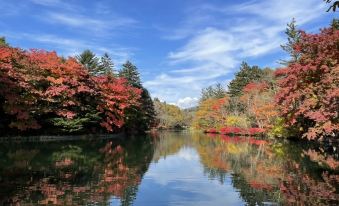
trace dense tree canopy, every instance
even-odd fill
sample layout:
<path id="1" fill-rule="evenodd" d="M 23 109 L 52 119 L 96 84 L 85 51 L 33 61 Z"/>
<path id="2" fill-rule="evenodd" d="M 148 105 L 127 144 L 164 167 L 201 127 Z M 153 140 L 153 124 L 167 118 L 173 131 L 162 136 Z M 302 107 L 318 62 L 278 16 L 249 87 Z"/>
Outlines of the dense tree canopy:
<path id="1" fill-rule="evenodd" d="M 290 64 L 288 67 L 277 70 L 276 75 L 281 78 L 278 82 L 280 89 L 277 95 L 277 102 L 282 114 L 286 119 L 289 125 L 298 127 L 303 134 L 305 131 L 305 136 L 310 139 L 322 138 L 326 136 L 333 136 L 338 132 L 339 126 L 338 120 L 339 96 L 339 30 L 333 27 L 324 29 L 318 34 L 307 34 L 302 31 L 300 41 L 294 45 L 294 49 L 301 53 L 300 60 L 296 63 Z"/>
<path id="2" fill-rule="evenodd" d="M 244 62 L 241 64 L 240 71 L 235 74 L 235 78 L 229 83 L 228 88 L 228 92 L 232 97 L 236 96 L 240 96 L 242 93 L 243 88 L 249 83 L 251 82 L 260 80 L 262 78 L 263 74 L 262 70 L 257 66 L 250 66 L 245 62 Z"/>
<path id="3" fill-rule="evenodd" d="M 156 124 L 157 128 L 164 129 L 170 129 L 181 128 L 185 126 L 184 119 L 184 114 L 182 110 L 178 107 L 174 105 L 170 104 L 168 104 L 165 102 L 161 102 L 159 99 L 155 98 L 154 100 L 154 104 L 156 115 Z"/>
<path id="4" fill-rule="evenodd" d="M 145 131 L 150 129 L 154 126 L 155 122 L 155 111 L 152 99 L 147 89 L 143 87 L 137 67 L 128 61 L 122 65 L 122 69 L 118 71 L 118 76 L 127 80 L 128 84 L 133 87 L 137 88 L 141 90 L 141 97 L 139 101 L 139 105 L 133 106 L 127 110 L 126 119 L 127 120 L 126 125 L 130 133 Z"/>
<path id="5" fill-rule="evenodd" d="M 27 51 L 16 48 L 6 47 L 0 47 L 0 85 L 1 121 L 0 123 L 2 128 L 16 128 L 22 131 L 49 127 L 51 131 L 60 129 L 65 132 L 74 132 L 86 130 L 101 130 L 100 125 L 109 132 L 115 131 L 122 127 L 125 121 L 125 114 L 128 108 L 134 105 L 138 105 L 141 93 L 140 89 L 130 86 L 125 79 L 102 75 L 100 76 L 93 76 L 81 65 L 72 57 L 65 59 L 58 57 L 55 52 L 48 52 L 41 50 L 33 50 Z"/>

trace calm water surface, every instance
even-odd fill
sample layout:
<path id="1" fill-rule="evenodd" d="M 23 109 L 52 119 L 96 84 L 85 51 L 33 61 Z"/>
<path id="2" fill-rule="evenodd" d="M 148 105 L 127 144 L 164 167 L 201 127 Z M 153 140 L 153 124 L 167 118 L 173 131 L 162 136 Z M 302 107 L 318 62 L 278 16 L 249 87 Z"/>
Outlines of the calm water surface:
<path id="1" fill-rule="evenodd" d="M 94 140 L 62 141 L 57 142 L 5 141 L 0 142 L 0 205 L 185 205 L 318 205 L 339 205 L 339 165 L 337 148 L 332 146 L 308 145 L 294 142 L 280 141 L 266 141 L 248 137 L 210 136 L 201 133 L 181 132 L 164 132 L 152 136 L 126 140 L 117 139 L 111 140 L 98 139 Z"/>

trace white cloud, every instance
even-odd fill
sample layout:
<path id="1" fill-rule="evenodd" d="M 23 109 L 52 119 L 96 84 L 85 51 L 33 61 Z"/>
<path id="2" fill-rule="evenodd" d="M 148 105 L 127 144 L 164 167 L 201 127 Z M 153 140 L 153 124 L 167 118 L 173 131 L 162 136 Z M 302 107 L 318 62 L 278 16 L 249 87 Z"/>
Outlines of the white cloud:
<path id="1" fill-rule="evenodd" d="M 318 18 L 326 13 L 323 4 L 319 4 L 318 0 L 311 0 L 307 1 L 299 0 L 291 1 L 279 0 L 265 1 L 251 1 L 250 2 L 227 7 L 216 5 L 206 4 L 193 7 L 197 12 L 190 11 L 187 18 L 182 27 L 178 27 L 172 32 L 173 38 L 166 34 L 165 38 L 173 40 L 178 39 L 182 40 L 187 39 L 184 45 L 168 54 L 168 59 L 171 70 L 169 72 L 160 74 L 153 79 L 146 82 L 146 84 L 154 94 L 159 95 L 166 100 L 176 102 L 187 97 L 198 96 L 202 88 L 210 85 L 218 79 L 222 78 L 229 79 L 229 75 L 236 71 L 240 62 L 249 58 L 253 59 L 280 51 L 280 45 L 284 43 L 286 38 L 284 32 L 286 25 L 293 17 L 296 18 L 299 26 Z M 162 91 L 166 86 L 167 90 Z M 198 20 L 194 20 L 196 16 Z"/>
<path id="2" fill-rule="evenodd" d="M 108 18 L 111 20 L 105 20 L 97 18 L 89 17 L 84 15 L 78 14 L 70 14 L 54 12 L 50 12 L 46 15 L 49 17 L 44 20 L 56 24 L 62 24 L 70 27 L 74 27 L 103 33 L 111 31 L 114 29 L 123 28 L 128 27 L 136 23 L 137 21 L 131 18 L 123 17 L 117 17 L 117 16 Z"/>
<path id="3" fill-rule="evenodd" d="M 180 99 L 174 104 L 180 107 L 181 108 L 190 108 L 196 106 L 197 106 L 199 99 L 196 97 L 185 97 Z"/>
<path id="4" fill-rule="evenodd" d="M 244 3 L 236 6 L 229 10 L 234 10 L 237 12 L 241 12 L 254 15 L 259 16 L 268 20 L 277 21 L 284 24 L 289 21 L 292 17 L 296 18 L 299 24 L 303 24 L 308 22 L 320 16 L 325 10 L 325 4 L 321 3 L 317 0 L 295 0 L 291 1 L 281 0 L 273 0 L 269 1 L 253 1 L 248 3 Z"/>
<path id="5" fill-rule="evenodd" d="M 9 38 L 16 39 L 25 39 L 26 41 L 39 42 L 45 44 L 47 50 L 50 48 L 57 51 L 59 55 L 69 56 L 73 56 L 77 55 L 86 49 L 90 49 L 99 56 L 106 52 L 110 55 L 115 65 L 119 65 L 119 66 L 132 57 L 134 48 L 128 48 L 122 47 L 118 45 L 111 45 L 113 44 L 101 46 L 99 45 L 103 45 L 103 43 L 97 42 L 92 42 L 90 43 L 86 41 L 78 39 L 74 39 L 66 38 L 54 35 L 39 33 L 19 33 L 21 34 L 15 33 L 0 33 L 0 36 L 5 36 Z"/>
<path id="6" fill-rule="evenodd" d="M 33 3 L 45 6 L 53 6 L 61 4 L 62 1 L 60 0 L 31 0 L 32 3 L 33 1 Z"/>

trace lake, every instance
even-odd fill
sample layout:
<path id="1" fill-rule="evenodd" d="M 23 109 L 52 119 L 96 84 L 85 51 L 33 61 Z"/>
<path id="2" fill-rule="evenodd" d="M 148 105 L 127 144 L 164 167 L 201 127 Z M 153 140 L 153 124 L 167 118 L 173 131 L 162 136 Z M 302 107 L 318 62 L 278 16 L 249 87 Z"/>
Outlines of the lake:
<path id="1" fill-rule="evenodd" d="M 148 205 L 292 205 L 339 205 L 339 194 L 338 148 L 332 145 L 318 145 L 302 142 L 292 142 L 285 140 L 263 140 L 252 137 L 237 137 L 217 135 L 209 135 L 197 132 L 181 131 L 183 132 L 161 132 L 144 137 L 129 139 L 101 139 L 61 141 L 0 141 L 0 205 Z"/>

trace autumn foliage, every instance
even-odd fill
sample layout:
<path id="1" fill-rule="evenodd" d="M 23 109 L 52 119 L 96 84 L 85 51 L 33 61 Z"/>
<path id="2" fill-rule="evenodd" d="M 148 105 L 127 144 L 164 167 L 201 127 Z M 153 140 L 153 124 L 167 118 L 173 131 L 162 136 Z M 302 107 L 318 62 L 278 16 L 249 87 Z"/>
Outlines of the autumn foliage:
<path id="1" fill-rule="evenodd" d="M 327 28 L 322 30 L 319 34 L 308 34 L 302 31 L 300 42 L 294 45 L 294 50 L 300 52 L 301 56 L 299 61 L 276 71 L 276 76 L 279 78 L 278 83 L 280 89 L 276 97 L 276 102 L 279 107 L 281 114 L 285 119 L 288 126 L 295 127 L 309 139 L 316 139 L 326 137 L 335 136 L 339 129 L 338 117 L 339 99 L 339 30 L 332 28 Z"/>
<path id="2" fill-rule="evenodd" d="M 264 131 L 270 136 L 289 137 L 305 137 L 310 140 L 333 139 L 337 137 L 339 126 L 339 118 L 338 114 L 339 108 L 339 31 L 335 23 L 331 27 L 321 30 L 319 34 L 308 34 L 302 31 L 298 31 L 298 40 L 289 42 L 288 49 L 293 58 L 296 53 L 298 57 L 284 63 L 288 66 L 276 70 L 256 68 L 256 76 L 254 77 L 247 64 L 243 63 L 239 71 L 229 87 L 229 91 L 224 93 L 224 97 L 213 98 L 203 99 L 199 104 L 193 124 L 197 128 L 210 132 L 212 127 L 217 130 L 212 133 L 239 134 L 243 134 L 242 130 L 247 130 L 250 128 L 258 128 Z M 234 85 L 237 85 L 237 91 L 236 95 L 232 93 Z M 226 99 L 228 101 L 220 101 Z"/>
<path id="3" fill-rule="evenodd" d="M 56 130 L 61 130 L 65 132 L 72 132 L 88 130 L 101 130 L 100 126 L 109 132 L 116 130 L 124 124 L 124 111 L 131 106 L 137 104 L 140 94 L 140 90 L 127 85 L 125 80 L 106 75 L 96 76 L 89 75 L 89 72 L 72 57 L 65 59 L 60 57 L 54 52 L 49 52 L 41 50 L 32 50 L 26 51 L 18 48 L 4 47 L 0 47 L 0 102 L 1 106 L 0 113 L 1 116 L 0 127 L 17 129 L 21 131 L 35 130 L 40 128 Z"/>

